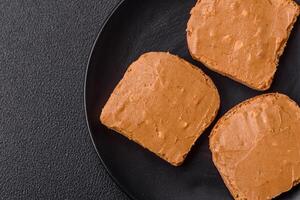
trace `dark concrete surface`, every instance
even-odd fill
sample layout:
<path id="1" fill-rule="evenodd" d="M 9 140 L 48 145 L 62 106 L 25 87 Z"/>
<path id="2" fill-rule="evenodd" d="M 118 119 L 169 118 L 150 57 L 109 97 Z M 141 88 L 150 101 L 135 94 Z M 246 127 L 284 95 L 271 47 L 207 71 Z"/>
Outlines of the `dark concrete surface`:
<path id="1" fill-rule="evenodd" d="M 122 200 L 128 199 L 118 188 L 108 175 L 99 160 L 91 142 L 85 120 L 83 96 L 85 71 L 88 58 L 92 45 L 102 24 L 119 0 L 0 0 L 0 199 L 81 199 Z"/>

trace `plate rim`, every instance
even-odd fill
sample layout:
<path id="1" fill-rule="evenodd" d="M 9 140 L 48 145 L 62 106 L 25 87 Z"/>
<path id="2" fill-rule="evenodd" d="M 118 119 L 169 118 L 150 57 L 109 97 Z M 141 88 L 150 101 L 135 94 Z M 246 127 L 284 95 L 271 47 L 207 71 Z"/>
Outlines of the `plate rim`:
<path id="1" fill-rule="evenodd" d="M 126 1 L 124 0 L 119 0 L 119 1 L 112 9 L 102 24 L 94 41 L 91 48 L 86 66 L 84 82 L 84 91 L 83 89 L 84 97 L 84 105 L 85 119 L 87 126 L 90 138 L 95 150 L 102 165 L 109 176 L 121 191 L 124 192 L 127 197 L 132 200 L 137 200 L 137 198 L 132 195 L 126 188 L 124 185 L 122 185 L 112 173 L 107 166 L 101 156 L 96 145 L 93 134 L 92 134 L 90 126 L 89 119 L 87 111 L 87 84 L 88 76 L 90 69 L 91 59 L 96 46 L 105 28 L 108 24 L 112 17 L 120 7 Z"/>

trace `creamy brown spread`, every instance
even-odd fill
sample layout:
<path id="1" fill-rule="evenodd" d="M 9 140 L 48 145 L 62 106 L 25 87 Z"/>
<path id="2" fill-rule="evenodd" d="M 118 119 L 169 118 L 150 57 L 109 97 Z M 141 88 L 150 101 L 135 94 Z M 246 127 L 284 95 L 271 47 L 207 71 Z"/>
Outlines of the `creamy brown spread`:
<path id="1" fill-rule="evenodd" d="M 272 199 L 280 194 L 289 190 L 300 181 L 300 109 L 297 104 L 286 96 L 281 94 L 266 94 L 254 98 L 242 103 L 234 108 L 221 118 L 212 131 L 210 138 L 210 148 L 213 154 L 213 160 L 228 188 L 236 199 L 251 200 L 261 200 Z"/>
<path id="2" fill-rule="evenodd" d="M 213 120 L 217 113 L 220 102 L 218 92 L 210 78 L 203 73 L 200 69 L 193 66 L 179 57 L 167 53 L 151 52 L 143 55 L 136 61 L 130 65 L 123 78 L 114 90 L 102 111 L 100 119 L 103 124 L 145 147 L 167 161 L 174 165 L 178 165 L 182 163 L 193 144 L 201 134 L 209 125 Z"/>
<path id="3" fill-rule="evenodd" d="M 261 90 L 265 90 L 269 88 L 274 76 L 279 57 L 283 51 L 293 25 L 299 13 L 299 6 L 292 0 L 198 0 L 196 6 L 192 9 L 190 18 L 187 28 L 187 36 L 188 46 L 191 54 L 196 60 L 200 61 L 209 68 L 233 79 L 254 89 Z"/>

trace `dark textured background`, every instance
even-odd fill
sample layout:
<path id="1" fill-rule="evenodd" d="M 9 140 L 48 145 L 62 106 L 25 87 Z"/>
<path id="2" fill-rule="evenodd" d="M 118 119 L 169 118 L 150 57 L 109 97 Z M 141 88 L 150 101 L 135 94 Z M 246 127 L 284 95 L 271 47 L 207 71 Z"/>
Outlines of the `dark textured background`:
<path id="1" fill-rule="evenodd" d="M 107 174 L 100 162 L 90 140 L 85 120 L 83 99 L 84 81 L 86 66 L 90 50 L 100 28 L 113 7 L 117 4 L 118 0 L 0 0 L 0 156 L 0 199 L 101 199 L 105 200 L 118 199 L 128 199 L 117 187 Z"/>

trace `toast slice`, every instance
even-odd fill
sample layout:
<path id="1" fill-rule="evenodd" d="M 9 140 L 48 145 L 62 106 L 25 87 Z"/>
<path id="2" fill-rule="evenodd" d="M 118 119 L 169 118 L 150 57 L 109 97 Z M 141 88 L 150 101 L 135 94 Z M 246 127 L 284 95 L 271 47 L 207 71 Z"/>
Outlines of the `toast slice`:
<path id="1" fill-rule="evenodd" d="M 210 146 L 214 163 L 231 193 L 236 200 L 264 200 L 276 197 L 282 193 L 287 191 L 300 182 L 300 109 L 298 105 L 288 97 L 282 94 L 276 93 L 261 95 L 245 101 L 234 107 L 219 120 L 213 129 L 210 136 Z"/>
<path id="2" fill-rule="evenodd" d="M 212 80 L 199 69 L 186 61 L 176 56 L 162 52 L 150 52 L 143 55 L 130 65 L 121 81 L 117 85 L 103 109 L 100 118 L 101 122 L 110 129 L 112 129 L 148 149 L 163 159 L 176 166 L 181 164 L 195 142 L 202 133 L 211 123 L 216 115 L 220 105 L 220 100 L 218 92 Z"/>
<path id="3" fill-rule="evenodd" d="M 187 40 L 190 53 L 194 59 L 201 62 L 212 70 L 230 78 L 256 90 L 266 90 L 270 88 L 274 75 L 276 71 L 279 59 L 283 52 L 294 24 L 300 11 L 299 6 L 292 0 L 253 0 L 249 1 L 245 0 L 198 0 L 196 5 L 191 11 L 191 15 L 187 27 Z"/>

